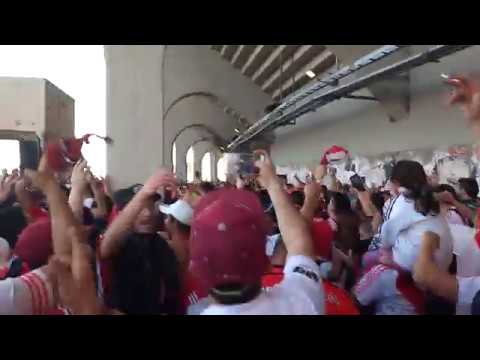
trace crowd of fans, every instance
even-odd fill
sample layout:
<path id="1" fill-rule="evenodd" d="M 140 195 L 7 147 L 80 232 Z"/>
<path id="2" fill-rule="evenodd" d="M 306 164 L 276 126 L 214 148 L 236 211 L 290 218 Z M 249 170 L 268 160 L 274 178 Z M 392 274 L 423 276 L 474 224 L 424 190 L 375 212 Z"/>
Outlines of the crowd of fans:
<path id="1" fill-rule="evenodd" d="M 480 313 L 480 237 L 476 234 L 479 188 L 475 179 L 460 179 L 457 188 L 429 179 L 420 163 L 404 160 L 396 163 L 386 184 L 376 189 L 336 182 L 335 188 L 328 189 L 321 182 L 329 172 L 327 162 L 322 161 L 311 178 L 294 186 L 287 183 L 286 177 L 277 174 L 268 152 L 256 149 L 256 175 L 237 178 L 235 183 L 217 183 L 199 182 L 182 185 L 171 171 L 161 168 L 143 183 L 112 192 L 108 180 L 95 177 L 82 159 L 68 170 L 60 172 L 50 165 L 51 152 L 45 151 L 37 170 L 24 169 L 3 174 L 0 186 L 0 314 L 132 314 L 245 315 L 252 314 L 347 315 L 372 314 L 380 315 L 475 314 Z M 452 104 L 460 104 L 474 132 L 480 137 L 480 84 L 476 78 L 459 77 L 451 99 Z"/>

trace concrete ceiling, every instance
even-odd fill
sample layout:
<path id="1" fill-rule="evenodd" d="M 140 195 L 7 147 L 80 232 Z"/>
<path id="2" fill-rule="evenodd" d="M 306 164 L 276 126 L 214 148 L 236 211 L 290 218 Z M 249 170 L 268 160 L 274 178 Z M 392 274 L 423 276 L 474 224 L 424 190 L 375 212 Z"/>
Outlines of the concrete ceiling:
<path id="1" fill-rule="evenodd" d="M 335 64 L 335 55 L 323 45 L 211 45 L 211 49 L 228 62 L 245 76 L 249 78 L 276 101 L 283 99 L 303 86 L 312 79 L 305 73 L 310 70 L 318 77 Z"/>

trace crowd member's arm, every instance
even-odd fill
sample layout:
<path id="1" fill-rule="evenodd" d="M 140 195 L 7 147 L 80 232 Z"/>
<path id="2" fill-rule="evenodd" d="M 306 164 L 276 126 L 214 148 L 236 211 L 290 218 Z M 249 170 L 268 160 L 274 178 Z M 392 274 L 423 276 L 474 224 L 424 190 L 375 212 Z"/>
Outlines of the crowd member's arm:
<path id="1" fill-rule="evenodd" d="M 86 174 L 87 164 L 85 160 L 81 160 L 74 165 L 71 178 L 71 188 L 70 195 L 68 201 L 71 208 L 76 219 L 81 222 L 83 221 L 83 208 L 84 210 L 83 202 L 86 190 L 88 186 L 88 182 L 86 178 Z"/>
<path id="2" fill-rule="evenodd" d="M 320 182 L 324 179 L 327 174 L 327 165 L 324 164 L 320 164 L 315 170 L 314 172 L 314 176 L 316 180 L 316 181 Z"/>
<path id="3" fill-rule="evenodd" d="M 8 199 L 15 184 L 18 180 L 18 175 L 13 174 L 5 178 L 4 182 L 1 184 L 0 189 L 0 205 Z"/>
<path id="4" fill-rule="evenodd" d="M 313 258 L 314 254 L 310 230 L 305 220 L 292 204 L 287 194 L 281 185 L 277 178 L 273 164 L 267 152 L 262 150 L 257 150 L 256 154 L 263 155 L 263 159 L 256 162 L 256 165 L 259 169 L 258 181 L 268 192 L 272 201 L 276 214 L 280 231 L 289 256 L 298 255 L 302 255 Z"/>
<path id="5" fill-rule="evenodd" d="M 304 190 L 305 196 L 305 200 L 303 205 L 300 211 L 301 214 L 308 223 L 312 223 L 316 210 L 318 209 L 319 205 L 320 184 L 316 183 L 317 182 L 313 182 L 305 185 Z"/>
<path id="6" fill-rule="evenodd" d="M 31 217 L 30 212 L 33 207 L 34 206 L 29 193 L 26 189 L 26 178 L 24 177 L 15 183 L 15 192 L 17 201 L 22 209 L 23 213 L 29 223 L 32 221 Z"/>
<path id="7" fill-rule="evenodd" d="M 47 198 L 52 228 L 52 240 L 54 253 L 58 255 L 71 255 L 71 243 L 66 235 L 67 229 L 78 224 L 68 204 L 66 194 L 60 188 L 53 174 L 49 168 L 46 155 L 44 155 L 40 161 L 39 167 L 37 171 L 25 170 L 25 174 L 31 179 L 34 185 L 43 191 Z"/>
<path id="8" fill-rule="evenodd" d="M 111 198 L 113 198 L 113 190 L 111 182 L 111 179 L 109 175 L 106 175 L 104 179 L 103 177 L 104 190 L 105 194 Z"/>
<path id="9" fill-rule="evenodd" d="M 106 199 L 106 195 L 104 190 L 105 186 L 103 181 L 97 181 L 90 173 L 90 186 L 94 196 L 95 201 L 97 204 L 97 211 L 95 216 L 98 218 L 107 218 L 108 214 Z"/>
<path id="10" fill-rule="evenodd" d="M 458 282 L 456 277 L 440 269 L 436 264 L 434 260 L 434 253 L 439 245 L 439 236 L 431 232 L 426 232 L 423 236 L 421 249 L 414 268 L 413 278 L 420 286 L 427 289 L 436 295 L 445 298 L 453 303 L 457 303 L 458 291 Z"/>
<path id="11" fill-rule="evenodd" d="M 132 229 L 135 220 L 140 213 L 146 206 L 158 189 L 167 185 L 175 186 L 176 181 L 172 173 L 164 169 L 160 169 L 146 181 L 145 185 L 141 189 L 128 204 L 118 215 L 105 233 L 104 238 L 100 246 L 100 255 L 104 260 L 113 256 L 122 248 L 124 241 Z"/>
<path id="12" fill-rule="evenodd" d="M 68 308 L 74 315 L 92 315 L 106 313 L 101 302 L 97 297 L 95 282 L 95 276 L 92 270 L 91 262 L 92 256 L 91 250 L 86 242 L 86 233 L 77 225 L 69 228 L 66 234 L 72 243 L 72 252 L 71 256 L 54 256 L 49 263 L 49 273 L 56 285 L 58 301 L 62 306 Z"/>

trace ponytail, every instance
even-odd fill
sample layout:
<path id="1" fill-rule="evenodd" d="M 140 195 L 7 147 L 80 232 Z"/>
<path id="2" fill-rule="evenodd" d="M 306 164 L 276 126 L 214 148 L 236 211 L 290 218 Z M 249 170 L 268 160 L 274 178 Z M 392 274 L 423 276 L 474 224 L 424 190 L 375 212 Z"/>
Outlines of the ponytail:
<path id="1" fill-rule="evenodd" d="M 429 184 L 421 186 L 416 186 L 407 193 L 406 197 L 414 200 L 415 204 L 415 210 L 425 216 L 430 215 L 435 215 L 439 214 L 440 210 L 439 204 L 434 195 L 433 189 Z"/>

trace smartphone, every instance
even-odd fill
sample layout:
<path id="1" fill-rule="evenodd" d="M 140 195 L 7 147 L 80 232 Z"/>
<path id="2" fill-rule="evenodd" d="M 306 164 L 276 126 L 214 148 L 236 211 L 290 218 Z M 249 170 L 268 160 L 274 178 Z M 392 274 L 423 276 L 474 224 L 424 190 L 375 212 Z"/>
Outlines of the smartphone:
<path id="1" fill-rule="evenodd" d="M 251 153 L 239 153 L 235 154 L 236 159 L 234 168 L 237 175 L 241 177 L 242 179 L 246 177 L 252 176 L 258 174 L 258 169 L 255 165 L 255 162 L 261 159 L 261 156 Z"/>
<path id="2" fill-rule="evenodd" d="M 446 84 L 457 87 L 462 85 L 462 81 L 454 76 L 447 74 L 443 73 L 442 72 L 441 77 L 444 81 Z"/>
<path id="3" fill-rule="evenodd" d="M 363 177 L 361 177 L 357 174 L 354 175 L 350 177 L 350 181 L 352 186 L 353 187 L 359 191 L 366 191 L 365 184 L 365 178 Z"/>

